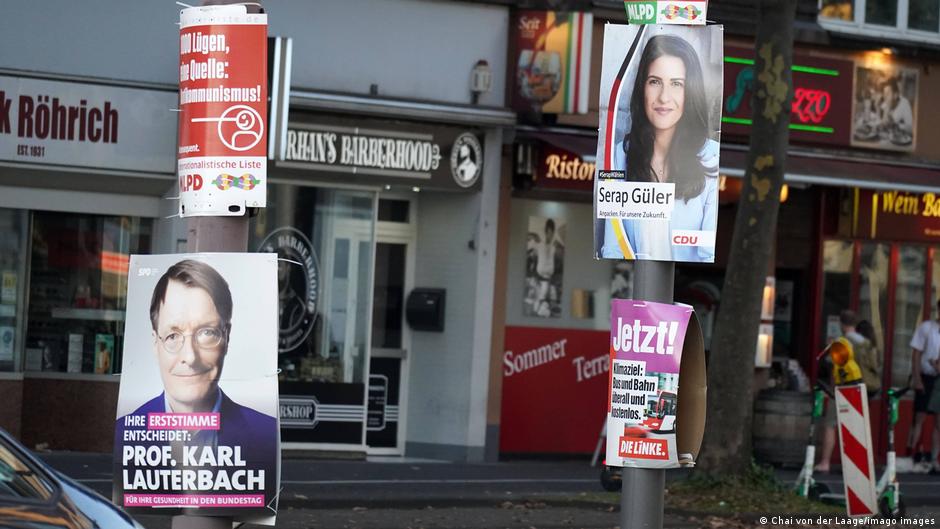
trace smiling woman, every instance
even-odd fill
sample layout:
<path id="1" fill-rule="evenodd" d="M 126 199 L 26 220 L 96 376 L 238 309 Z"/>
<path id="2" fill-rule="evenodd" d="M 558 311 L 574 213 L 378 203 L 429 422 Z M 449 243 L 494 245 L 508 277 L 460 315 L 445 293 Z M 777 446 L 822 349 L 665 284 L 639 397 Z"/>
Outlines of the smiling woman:
<path id="1" fill-rule="evenodd" d="M 601 256 L 607 258 L 625 258 L 709 262 L 714 261 L 714 246 L 679 244 L 676 234 L 714 232 L 717 220 L 717 180 L 719 145 L 709 134 L 719 127 L 710 125 L 709 103 L 702 63 L 692 44 L 680 35 L 661 33 L 649 38 L 642 49 L 629 99 L 629 124 L 619 143 L 613 147 L 612 170 L 624 172 L 625 181 L 671 184 L 670 195 L 675 197 L 675 203 L 663 217 L 655 215 L 611 218 L 605 229 Z"/>

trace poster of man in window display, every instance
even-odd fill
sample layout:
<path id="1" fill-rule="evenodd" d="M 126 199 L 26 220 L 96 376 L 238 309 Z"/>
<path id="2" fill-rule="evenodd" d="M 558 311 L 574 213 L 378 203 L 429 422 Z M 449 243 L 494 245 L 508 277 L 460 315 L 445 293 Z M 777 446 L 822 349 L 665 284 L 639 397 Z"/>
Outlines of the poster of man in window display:
<path id="1" fill-rule="evenodd" d="M 524 312 L 526 316 L 545 318 L 557 318 L 561 316 L 564 244 L 567 223 L 562 219 L 531 216 L 529 220 L 528 231 L 526 239 L 526 271 Z"/>
<path id="2" fill-rule="evenodd" d="M 855 71 L 855 91 L 853 103 L 853 115 L 852 146 L 910 152 L 915 149 L 916 108 L 919 72 L 915 69 L 893 66 L 878 68 L 871 68 L 859 65 Z"/>

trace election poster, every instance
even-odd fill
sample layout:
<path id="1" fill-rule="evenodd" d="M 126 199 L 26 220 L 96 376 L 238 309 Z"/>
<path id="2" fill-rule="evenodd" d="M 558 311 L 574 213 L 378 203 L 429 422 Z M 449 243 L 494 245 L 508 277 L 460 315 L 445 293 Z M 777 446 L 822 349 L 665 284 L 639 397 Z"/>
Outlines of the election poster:
<path id="1" fill-rule="evenodd" d="M 600 92 L 600 117 L 597 156 L 597 176 L 594 187 L 595 236 L 595 258 L 695 262 L 714 262 L 718 206 L 719 149 L 722 100 L 723 26 L 635 25 L 606 25 L 605 31 Z"/>
<path id="2" fill-rule="evenodd" d="M 610 466 L 645 468 L 673 468 L 694 463 L 704 429 L 704 353 L 699 325 L 691 306 L 665 304 L 643 301 L 613 299 L 612 303 L 610 345 L 610 382 L 607 425 L 606 464 Z M 680 374 L 687 376 L 682 387 L 683 415 L 679 412 Z M 678 431 L 684 435 L 684 439 L 677 436 Z"/>
<path id="3" fill-rule="evenodd" d="M 277 254 L 215 254 L 133 255 L 130 260 L 122 367 L 115 426 L 113 501 L 133 514 L 177 514 L 190 512 L 232 517 L 236 520 L 273 525 L 276 512 L 280 470 L 277 362 L 278 337 Z"/>
<path id="4" fill-rule="evenodd" d="M 262 207 L 266 206 L 267 42 L 267 15 L 248 13 L 245 4 L 186 8 L 181 11 L 179 59 L 179 125 L 178 170 L 181 216 L 220 215 L 243 215 L 246 207 Z"/>

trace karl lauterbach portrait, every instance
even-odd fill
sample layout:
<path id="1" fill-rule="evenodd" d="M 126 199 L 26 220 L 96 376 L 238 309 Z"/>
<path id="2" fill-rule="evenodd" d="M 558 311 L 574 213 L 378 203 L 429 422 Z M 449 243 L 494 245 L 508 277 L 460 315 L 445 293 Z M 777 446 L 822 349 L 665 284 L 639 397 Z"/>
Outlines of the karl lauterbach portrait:
<path id="1" fill-rule="evenodd" d="M 267 468 L 273 481 L 277 447 L 277 422 L 275 418 L 238 403 L 225 394 L 220 385 L 226 359 L 230 354 L 251 355 L 251 351 L 237 350 L 230 342 L 234 305 L 231 291 L 224 277 L 210 265 L 196 260 L 182 260 L 170 267 L 158 280 L 152 294 L 149 315 L 152 328 L 152 351 L 158 365 L 163 391 L 126 416 L 118 418 L 116 443 L 122 443 L 126 429 L 143 429 L 147 426 L 130 426 L 129 416 L 145 419 L 151 413 L 219 413 L 219 430 L 194 430 L 185 445 L 238 447 L 249 465 Z M 170 443 L 152 442 L 132 442 L 137 445 L 152 446 Z"/>

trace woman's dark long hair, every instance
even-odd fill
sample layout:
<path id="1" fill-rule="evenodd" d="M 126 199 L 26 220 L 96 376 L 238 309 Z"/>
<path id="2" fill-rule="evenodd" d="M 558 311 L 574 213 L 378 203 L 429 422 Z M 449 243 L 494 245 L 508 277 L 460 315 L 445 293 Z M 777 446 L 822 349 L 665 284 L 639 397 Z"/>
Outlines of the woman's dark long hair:
<path id="1" fill-rule="evenodd" d="M 627 180 L 632 181 L 657 181 L 651 167 L 654 141 L 654 129 L 646 114 L 645 87 L 651 63 L 662 56 L 673 56 L 682 59 L 686 69 L 683 113 L 676 126 L 676 130 L 667 158 L 670 180 L 676 184 L 676 198 L 687 200 L 701 194 L 705 184 L 705 173 L 698 156 L 708 137 L 708 113 L 702 69 L 697 55 L 692 46 L 682 38 L 671 35 L 658 35 L 649 39 L 641 57 L 632 94 L 630 105 L 632 124 L 628 137 L 627 156 Z"/>

